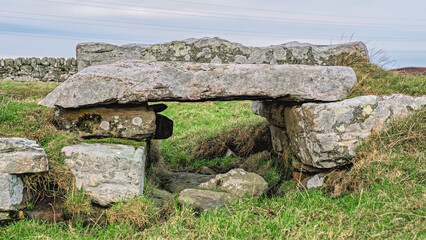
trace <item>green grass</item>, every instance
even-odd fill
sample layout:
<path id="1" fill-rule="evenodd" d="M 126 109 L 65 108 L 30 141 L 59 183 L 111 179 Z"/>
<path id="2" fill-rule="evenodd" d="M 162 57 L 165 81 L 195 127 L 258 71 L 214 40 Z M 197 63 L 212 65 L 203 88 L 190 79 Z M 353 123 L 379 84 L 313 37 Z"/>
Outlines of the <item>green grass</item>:
<path id="1" fill-rule="evenodd" d="M 25 82 L 3 81 L 0 80 L 0 96 L 6 96 L 16 98 L 25 99 L 40 100 L 55 88 L 59 85 L 59 83 L 49 82 Z"/>
<path id="2" fill-rule="evenodd" d="M 241 128 L 245 126 L 251 125 L 265 121 L 263 118 L 253 114 L 250 101 L 230 101 L 226 102 L 213 102 L 191 103 L 185 103 L 173 102 L 167 103 L 168 109 L 161 113 L 174 121 L 174 128 L 172 137 L 162 140 L 162 150 L 163 154 L 171 167 L 187 167 L 191 168 L 197 166 L 194 157 L 194 150 L 198 142 L 215 136 L 228 130 L 236 128 Z"/>
<path id="3" fill-rule="evenodd" d="M 386 71 L 371 63 L 357 63 L 352 65 L 352 66 L 357 76 L 358 82 L 351 91 L 350 97 L 366 95 L 386 95 L 398 93 L 417 96 L 426 95 L 426 85 L 425 76 L 421 75 L 402 74 Z"/>
<path id="4" fill-rule="evenodd" d="M 276 195 L 270 198 L 247 199 L 236 202 L 226 208 L 200 213 L 172 202 L 163 208 L 153 206 L 150 196 L 140 197 L 127 203 L 122 202 L 115 205 L 107 212 L 103 213 L 109 221 L 95 219 L 89 222 L 48 222 L 29 220 L 22 220 L 0 228 L 0 239 L 187 239 L 372 239 L 426 239 L 426 194 L 426 166 L 425 162 L 426 142 L 426 114 L 424 109 L 411 116 L 392 122 L 387 131 L 374 135 L 358 149 L 358 157 L 351 169 L 335 173 L 326 179 L 326 188 L 322 190 L 296 190 L 296 181 L 284 181 Z M 16 83 L 2 82 L 0 92 L 0 136 L 10 137 L 15 136 L 26 137 L 37 140 L 48 154 L 51 170 L 47 176 L 26 177 L 26 185 L 39 191 L 60 194 L 59 189 L 70 198 L 71 183 L 67 181 L 69 174 L 63 167 L 60 152 L 61 147 L 83 141 L 77 135 L 57 130 L 52 123 L 54 112 L 35 103 L 48 93 L 43 83 Z M 182 164 L 189 169 L 204 166 L 225 168 L 233 166 L 239 159 L 234 157 L 226 158 L 198 159 L 194 157 L 195 148 L 201 142 L 208 140 L 235 128 L 245 129 L 245 127 L 260 123 L 265 120 L 251 113 L 250 102 L 166 103 L 169 107 L 163 114 L 175 121 L 174 136 L 162 142 L 162 151 L 170 167 Z M 388 73 L 370 64 L 353 66 L 360 80 L 350 95 L 403 93 L 413 95 L 425 95 L 426 77 Z M 262 173 L 272 186 L 280 177 L 275 165 L 269 162 L 270 157 L 261 153 L 251 162 L 245 162 L 246 166 Z M 107 139 L 85 141 L 90 142 L 112 142 L 138 146 L 137 142 Z M 78 198 L 75 203 L 84 206 L 84 198 Z M 340 186 L 342 190 L 336 194 L 335 185 Z M 46 177 L 49 184 L 45 184 Z"/>

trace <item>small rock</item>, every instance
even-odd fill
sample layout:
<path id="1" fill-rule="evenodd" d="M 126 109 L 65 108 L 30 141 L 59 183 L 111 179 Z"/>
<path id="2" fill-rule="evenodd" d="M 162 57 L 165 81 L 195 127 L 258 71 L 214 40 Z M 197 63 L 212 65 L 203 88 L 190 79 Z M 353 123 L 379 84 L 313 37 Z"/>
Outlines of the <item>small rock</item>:
<path id="1" fill-rule="evenodd" d="M 201 174 L 208 175 L 216 175 L 217 173 L 215 171 L 208 167 L 204 166 L 199 170 L 200 175 Z"/>
<path id="2" fill-rule="evenodd" d="M 322 176 L 321 179 L 318 175 L 314 175 L 312 178 L 308 179 L 307 184 L 306 184 L 308 189 L 314 188 L 318 188 L 322 186 L 324 182 L 324 178 Z"/>
<path id="3" fill-rule="evenodd" d="M 228 172 L 224 174 L 219 174 L 207 182 L 200 184 L 200 187 L 205 189 L 226 191 L 235 195 L 239 197 L 243 197 L 247 195 L 252 196 L 259 196 L 265 193 L 268 187 L 267 182 L 260 176 L 254 173 L 248 172 L 240 168 L 236 168 L 238 169 L 233 169 Z"/>
<path id="4" fill-rule="evenodd" d="M 311 177 L 306 178 L 301 182 L 303 186 L 307 189 L 316 189 L 321 187 L 324 183 L 324 177 L 323 175 L 319 176 L 319 174 L 317 174 Z"/>
<path id="5" fill-rule="evenodd" d="M 0 212 L 0 221 L 11 220 L 10 215 L 9 217 L 9 212 Z"/>
<path id="6" fill-rule="evenodd" d="M 225 157 L 236 157 L 237 156 L 232 150 L 228 148 L 225 154 Z"/>
<path id="7" fill-rule="evenodd" d="M 154 191 L 153 195 L 153 199 L 154 203 L 158 206 L 162 206 L 171 200 L 173 196 L 170 192 L 160 189 L 156 188 Z"/>
<path id="8" fill-rule="evenodd" d="M 160 181 L 161 179 L 161 184 L 160 184 L 162 188 L 170 192 L 175 193 L 181 192 L 183 190 L 188 188 L 192 188 L 197 186 L 204 182 L 208 181 L 214 177 L 215 176 L 194 173 L 180 172 L 171 172 L 169 173 L 163 173 L 159 175 Z"/>
<path id="9" fill-rule="evenodd" d="M 227 204 L 229 204 L 237 200 L 239 198 L 229 193 L 223 192 L 217 192 L 208 190 L 192 189 L 184 189 L 180 194 L 178 199 L 179 203 L 188 205 L 196 209 L 201 210 L 209 210 L 213 208 L 218 208 L 223 207 Z"/>

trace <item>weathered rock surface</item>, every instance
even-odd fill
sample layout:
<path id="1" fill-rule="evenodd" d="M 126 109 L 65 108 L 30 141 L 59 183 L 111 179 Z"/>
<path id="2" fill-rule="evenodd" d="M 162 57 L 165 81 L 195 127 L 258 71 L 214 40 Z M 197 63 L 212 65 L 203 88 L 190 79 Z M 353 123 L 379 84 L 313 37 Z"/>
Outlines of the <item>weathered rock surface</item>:
<path id="1" fill-rule="evenodd" d="M 285 102 L 273 101 L 252 101 L 252 110 L 254 114 L 264 117 L 271 124 L 277 127 L 284 128 L 285 124 L 284 117 L 283 118 L 285 108 L 289 106 L 289 104 Z"/>
<path id="2" fill-rule="evenodd" d="M 239 197 L 250 196 L 259 196 L 265 193 L 268 187 L 267 182 L 260 176 L 254 173 L 247 172 L 243 169 L 239 168 L 237 169 L 233 169 L 228 172 L 224 174 L 219 174 L 207 182 L 200 184 L 199 186 L 204 189 L 216 190 L 225 191 Z"/>
<path id="3" fill-rule="evenodd" d="M 189 39 L 182 41 L 174 41 L 162 44 L 148 45 L 144 45 L 132 44 L 120 46 L 102 43 L 82 43 L 77 46 L 78 71 L 91 65 L 99 65 L 113 63 L 120 60 L 140 60 L 163 61 L 180 61 L 189 62 L 212 63 L 263 64 L 295 64 L 318 65 L 327 65 L 331 66 L 340 65 L 345 61 L 353 61 L 361 58 L 368 59 L 367 47 L 361 42 L 354 42 L 345 44 L 329 45 L 313 45 L 305 43 L 293 42 L 267 47 L 248 47 L 240 44 L 217 38 L 204 38 L 200 39 Z"/>
<path id="4" fill-rule="evenodd" d="M 166 204 L 168 202 L 173 198 L 173 195 L 169 192 L 168 191 L 156 188 L 153 193 L 153 199 L 154 203 L 158 206 L 162 206 Z"/>
<path id="5" fill-rule="evenodd" d="M 202 183 L 206 182 L 215 177 L 214 175 L 209 175 L 193 173 L 181 172 L 170 172 L 168 173 L 162 173 L 159 177 L 161 181 L 161 187 L 166 190 L 173 193 L 181 192 L 183 190 L 188 188 L 192 188 L 196 187 Z"/>
<path id="6" fill-rule="evenodd" d="M 11 220 L 11 218 L 9 216 L 9 212 L 0 212 L 0 221 Z"/>
<path id="7" fill-rule="evenodd" d="M 35 141 L 23 138 L 0 138 L 0 173 L 20 174 L 27 173 L 36 173 L 48 171 L 48 162 L 47 157 L 45 152 Z"/>
<path id="8" fill-rule="evenodd" d="M 324 178 L 325 174 L 316 174 L 313 176 L 311 176 L 304 179 L 303 180 L 301 183 L 304 188 L 307 189 L 317 189 L 322 187 L 324 183 Z"/>
<path id="9" fill-rule="evenodd" d="M 76 109 L 56 109 L 55 115 L 59 128 L 66 130 L 73 130 L 78 132 L 80 136 L 85 138 L 98 137 L 112 137 L 134 139 L 141 140 L 150 139 L 155 136 L 156 128 L 156 115 L 154 111 L 149 109 L 147 105 L 146 105 L 125 106 L 127 105 L 119 106 L 95 107 Z M 172 129 L 168 128 L 170 131 L 168 135 L 172 135 Z"/>
<path id="10" fill-rule="evenodd" d="M 313 174 L 318 173 L 324 172 L 324 169 L 321 169 L 317 168 L 307 165 L 305 165 L 301 163 L 293 163 L 293 167 L 295 171 L 296 170 L 300 172 Z M 327 171 L 326 169 L 325 171 Z"/>
<path id="11" fill-rule="evenodd" d="M 182 204 L 186 204 L 195 209 L 202 210 L 209 210 L 213 208 L 218 208 L 223 207 L 227 204 L 230 204 L 235 201 L 239 199 L 238 197 L 232 194 L 224 192 L 219 192 L 207 190 L 193 189 L 184 189 L 179 195 L 178 201 Z"/>
<path id="12" fill-rule="evenodd" d="M 272 146 L 275 152 L 280 153 L 284 152 L 285 149 L 288 148 L 289 145 L 288 140 L 285 129 L 281 128 L 271 124 L 269 128 L 270 128 L 271 138 Z"/>
<path id="13" fill-rule="evenodd" d="M 107 65 L 93 66 L 85 69 L 73 76 L 59 86 L 38 104 L 49 107 L 74 108 L 105 104 L 122 104 L 139 102 L 166 101 L 196 101 L 219 100 L 240 100 L 269 99 L 299 101 L 335 101 L 343 98 L 356 82 L 356 75 L 350 67 L 333 67 L 298 65 L 264 65 L 242 64 L 209 64 L 174 62 L 125 61 Z"/>
<path id="14" fill-rule="evenodd" d="M 146 153 L 145 147 L 141 147 L 136 150 L 130 146 L 115 144 L 81 144 L 64 147 L 62 150 L 65 156 L 65 162 L 71 170 L 75 177 L 76 186 L 79 190 L 82 186 L 86 193 L 92 197 L 93 202 L 103 206 L 108 206 L 120 200 L 128 200 L 138 195 L 143 193 Z"/>
<path id="15" fill-rule="evenodd" d="M 285 109 L 284 116 L 291 149 L 304 164 L 320 168 L 330 168 L 342 166 L 350 163 L 355 156 L 355 148 L 360 144 L 363 139 L 367 139 L 370 135 L 372 131 L 378 131 L 384 128 L 386 124 L 389 120 L 408 115 L 421 108 L 426 105 L 426 97 L 414 97 L 398 94 L 388 96 L 363 96 L 332 103 L 309 103 Z"/>
<path id="16" fill-rule="evenodd" d="M 21 206 L 22 201 L 23 203 L 24 195 L 23 197 L 24 186 L 20 176 L 4 173 L 0 173 L 0 211 L 5 211 L 18 210 Z"/>

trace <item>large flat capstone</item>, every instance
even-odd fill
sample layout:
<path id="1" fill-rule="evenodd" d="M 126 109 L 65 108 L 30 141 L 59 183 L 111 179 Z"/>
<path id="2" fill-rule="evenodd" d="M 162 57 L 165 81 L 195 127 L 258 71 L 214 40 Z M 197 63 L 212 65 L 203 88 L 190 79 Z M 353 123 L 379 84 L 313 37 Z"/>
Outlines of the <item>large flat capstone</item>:
<path id="1" fill-rule="evenodd" d="M 130 146 L 115 144 L 81 144 L 64 147 L 62 150 L 65 156 L 65 162 L 75 176 L 77 189 L 83 188 L 86 193 L 92 197 L 92 201 L 103 206 L 108 206 L 120 200 L 130 200 L 139 194 L 143 193 L 146 152 L 144 146 L 136 149 Z"/>
<path id="2" fill-rule="evenodd" d="M 286 129 L 291 149 L 304 164 L 320 168 L 330 168 L 337 167 L 349 164 L 355 156 L 355 149 L 363 140 L 368 138 L 373 131 L 379 131 L 385 127 L 387 122 L 393 119 L 409 115 L 420 109 L 426 105 L 426 97 L 413 97 L 399 94 L 395 94 L 390 96 L 363 96 L 332 103 L 308 103 L 298 106 L 285 108 L 284 115 Z"/>
<path id="3" fill-rule="evenodd" d="M 334 101 L 343 99 L 356 82 L 356 75 L 350 67 L 336 67 L 297 65 L 236 64 L 220 64 L 173 62 L 124 61 L 112 64 L 88 67 L 70 78 L 59 86 L 44 99 L 39 104 L 49 107 L 70 108 L 77 108 L 105 104 L 122 104 L 140 102 L 171 101 L 241 100 L 256 100 L 269 99 L 295 101 L 301 102 L 310 101 Z"/>
<path id="4" fill-rule="evenodd" d="M 196 39 L 193 38 L 181 41 L 175 41 L 159 44 L 150 45 L 130 44 L 119 46 L 103 43 L 82 43 L 77 46 L 77 53 L 78 71 L 92 65 L 100 65 L 113 63 L 122 60 L 141 60 L 164 61 L 174 61 L 208 63 L 226 63 L 249 64 L 296 64 L 336 66 L 362 59 L 368 59 L 368 53 L 365 44 L 361 42 L 352 42 L 343 44 L 327 45 L 314 45 L 306 43 L 294 42 L 264 47 L 254 47 L 248 46 L 218 38 L 206 38 Z"/>

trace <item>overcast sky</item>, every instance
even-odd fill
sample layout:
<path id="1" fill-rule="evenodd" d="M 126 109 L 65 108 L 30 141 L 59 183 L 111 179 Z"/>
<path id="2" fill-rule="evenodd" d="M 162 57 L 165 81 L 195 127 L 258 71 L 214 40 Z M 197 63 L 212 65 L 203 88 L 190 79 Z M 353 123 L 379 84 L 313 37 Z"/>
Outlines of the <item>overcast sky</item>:
<path id="1" fill-rule="evenodd" d="M 75 57 L 75 45 L 81 42 L 103 42 L 115 44 L 140 43 L 153 44 L 189 38 L 218 37 L 252 46 L 265 46 L 294 41 L 307 42 L 315 44 L 334 44 L 352 41 L 364 41 L 372 53 L 383 49 L 390 59 L 397 62 L 386 67 L 426 66 L 426 1 L 416 0 L 302 0 L 295 1 L 279 0 L 235 0 L 231 1 L 219 0 L 145 0 L 141 1 L 133 0 L 114 1 L 110 0 L 0 0 L 0 58 L 11 57 Z"/>

